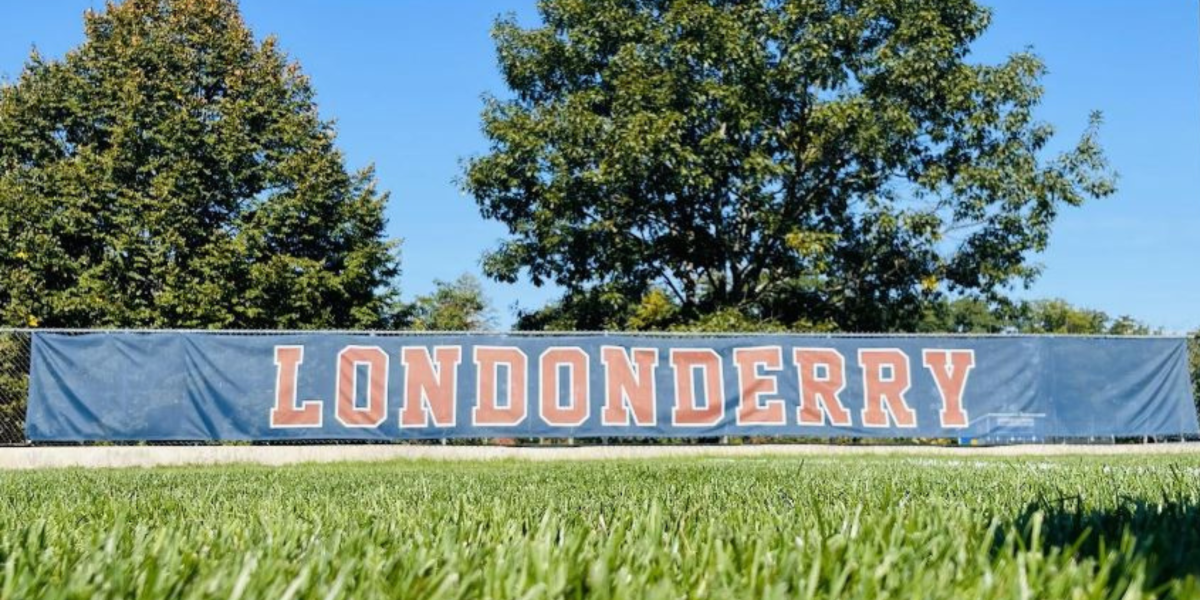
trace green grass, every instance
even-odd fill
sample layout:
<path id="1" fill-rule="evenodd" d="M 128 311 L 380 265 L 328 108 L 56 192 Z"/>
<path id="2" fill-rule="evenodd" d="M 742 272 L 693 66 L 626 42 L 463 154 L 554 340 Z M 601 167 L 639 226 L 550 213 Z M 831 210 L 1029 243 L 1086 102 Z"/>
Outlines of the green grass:
<path id="1" fill-rule="evenodd" d="M 1200 458 L 1003 460 L 888 458 L 798 459 L 789 458 L 571 463 L 436 463 L 95 471 L 75 470 L 0 474 L 0 595 L 4 598 L 824 598 L 1093 598 L 1200 597 Z"/>

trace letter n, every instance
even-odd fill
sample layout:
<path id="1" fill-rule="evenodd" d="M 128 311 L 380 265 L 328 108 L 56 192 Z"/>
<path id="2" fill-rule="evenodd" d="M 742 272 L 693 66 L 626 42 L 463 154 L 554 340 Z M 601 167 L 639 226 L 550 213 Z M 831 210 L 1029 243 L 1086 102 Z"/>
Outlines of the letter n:
<path id="1" fill-rule="evenodd" d="M 401 362 L 405 370 L 404 375 L 405 398 L 400 413 L 400 427 L 405 428 L 417 428 L 428 427 L 431 415 L 434 427 L 445 428 L 455 427 L 457 402 L 457 375 L 462 356 L 461 346 L 439 346 L 434 348 L 433 357 L 425 346 L 403 347 L 401 353 Z"/>
<path id="2" fill-rule="evenodd" d="M 640 427 L 652 427 L 656 425 L 656 368 L 658 364 L 658 350 L 654 348 L 631 348 L 632 359 L 622 348 L 614 346 L 602 346 L 601 351 L 601 361 L 605 369 L 605 403 L 602 413 L 602 424 L 606 426 L 629 426 L 631 413 L 633 424 Z"/>

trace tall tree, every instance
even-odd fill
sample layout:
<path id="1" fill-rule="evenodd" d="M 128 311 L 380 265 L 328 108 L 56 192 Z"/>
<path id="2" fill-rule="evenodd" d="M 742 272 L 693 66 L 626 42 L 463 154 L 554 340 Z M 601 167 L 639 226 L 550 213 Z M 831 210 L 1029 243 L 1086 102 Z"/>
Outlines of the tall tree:
<path id="1" fill-rule="evenodd" d="M 1030 281 L 1039 272 L 1029 255 L 1045 248 L 1058 211 L 1113 192 L 1114 180 L 1097 140 L 1098 114 L 1075 145 L 1059 155 L 1046 156 L 1053 128 L 1035 119 L 1045 67 L 1035 55 L 1022 51 L 995 65 L 969 61 L 970 46 L 988 27 L 991 12 L 970 0 L 541 0 L 542 26 L 526 29 L 505 17 L 494 28 L 500 66 L 512 96 L 488 99 L 482 119 L 491 150 L 466 164 L 464 184 L 485 216 L 507 224 L 510 236 L 484 258 L 487 275 L 508 282 L 526 275 L 536 284 L 556 283 L 566 294 L 552 310 L 582 328 L 621 326 L 655 288 L 669 292 L 681 323 L 726 310 L 783 323 L 830 323 L 843 329 L 880 330 L 915 327 L 928 303 L 946 294 L 997 298 L 1012 284 Z"/>
<path id="2" fill-rule="evenodd" d="M 1075 306 L 1062 299 L 1047 299 L 1000 303 L 994 306 L 977 299 L 961 298 L 956 300 L 931 303 L 917 330 L 928 333 L 952 332 L 957 333 L 1007 333 L 1094 335 L 1154 335 L 1163 332 L 1129 315 L 1111 316 L 1103 311 Z"/>
<path id="3" fill-rule="evenodd" d="M 479 280 L 470 274 L 465 274 L 452 282 L 435 280 L 435 290 L 430 294 L 418 296 L 412 307 L 411 324 L 412 329 L 428 331 L 484 331 L 494 327 L 495 319 L 490 301 L 484 293 Z"/>
<path id="4" fill-rule="evenodd" d="M 377 191 L 372 169 L 348 173 L 331 123 L 319 117 L 310 82 L 270 37 L 259 44 L 242 20 L 235 0 L 126 0 L 85 16 L 86 41 L 59 61 L 33 55 L 17 81 L 0 88 L 0 266 L 0 321 L 9 325 L 195 327 L 378 327 L 391 325 L 396 305 L 397 243 L 384 238 L 386 194 Z"/>

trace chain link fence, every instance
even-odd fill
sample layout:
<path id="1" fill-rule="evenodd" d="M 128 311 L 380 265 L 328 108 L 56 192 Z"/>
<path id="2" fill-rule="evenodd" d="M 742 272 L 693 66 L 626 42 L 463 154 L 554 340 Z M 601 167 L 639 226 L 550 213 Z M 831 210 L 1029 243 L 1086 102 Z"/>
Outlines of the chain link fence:
<path id="1" fill-rule="evenodd" d="M 26 329 L 0 329 L 0 446 L 23 445 L 27 443 L 25 424 L 33 331 Z M 190 331 L 194 333 L 253 336 L 258 335 L 306 335 L 316 333 L 332 333 L 389 337 L 409 337 L 417 335 L 498 335 L 528 337 L 554 335 L 579 336 L 633 335 L 663 337 L 725 337 L 755 335 L 746 333 L 705 333 L 683 332 L 656 333 L 636 332 L 629 333 L 605 332 L 439 332 L 301 331 L 235 331 Z M 819 337 L 994 337 L 989 335 L 967 334 L 927 334 L 843 333 L 839 334 L 800 334 Z M 1137 442 L 1156 441 L 1150 438 L 1122 440 L 1107 437 L 1101 438 L 1063 440 L 1033 439 L 990 440 L 990 443 L 1027 443 L 1031 442 L 1052 443 L 1115 443 L 1123 441 Z M 889 440 L 875 440 L 771 438 L 739 440 L 754 443 L 800 443 L 817 441 L 823 443 L 888 443 Z M 1197 394 L 1195 400 L 1200 411 L 1200 337 L 1189 340 L 1193 384 Z M 78 334 L 111 332 L 119 330 L 45 330 L 57 333 Z M 890 440 L 904 444 L 919 443 L 950 443 L 950 440 L 906 440 Z M 496 440 L 456 440 L 455 444 L 495 443 Z M 296 444 L 329 443 L 329 441 L 307 440 L 280 443 Z M 653 443 L 689 443 L 689 440 L 647 440 Z M 128 330 L 133 333 L 168 333 L 160 330 Z M 338 443 L 367 443 L 371 442 L 339 441 Z M 554 440 L 541 440 L 537 443 L 554 443 Z M 1088 337 L 1123 337 L 1119 336 L 1083 336 Z M 426 440 L 417 443 L 439 443 Z M 499 441 L 504 445 L 513 441 Z M 1129 337 L 1154 337 L 1150 336 L 1124 336 Z M 637 440 L 622 440 L 626 443 Z"/>
<path id="2" fill-rule="evenodd" d="M 0 330 L 0 445 L 11 445 L 25 443 L 25 420 L 29 373 L 31 340 L 32 336 L 29 332 L 22 331 Z"/>

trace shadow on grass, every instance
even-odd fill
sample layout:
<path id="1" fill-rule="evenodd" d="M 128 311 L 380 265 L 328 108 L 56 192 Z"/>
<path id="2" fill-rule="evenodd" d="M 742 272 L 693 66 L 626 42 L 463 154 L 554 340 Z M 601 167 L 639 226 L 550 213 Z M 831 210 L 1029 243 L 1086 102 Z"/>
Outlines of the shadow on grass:
<path id="1" fill-rule="evenodd" d="M 1085 501 L 1083 497 L 1042 498 L 1026 507 L 1012 523 L 1011 532 L 1019 532 L 1015 543 L 1019 549 L 1040 549 L 1047 553 L 1057 550 L 1082 562 L 1091 559 L 1098 565 L 1110 567 L 1110 582 L 1120 587 L 1143 575 L 1143 588 L 1160 597 L 1191 597 L 1200 592 L 1200 500 L 1193 498 L 1170 498 L 1154 499 L 1119 497 L 1102 501 L 1108 508 L 1098 509 L 1093 506 L 1100 500 Z M 1000 551 L 1006 545 L 1002 535 L 997 541 L 996 551 Z"/>

